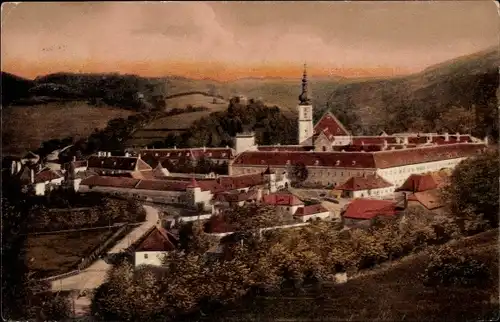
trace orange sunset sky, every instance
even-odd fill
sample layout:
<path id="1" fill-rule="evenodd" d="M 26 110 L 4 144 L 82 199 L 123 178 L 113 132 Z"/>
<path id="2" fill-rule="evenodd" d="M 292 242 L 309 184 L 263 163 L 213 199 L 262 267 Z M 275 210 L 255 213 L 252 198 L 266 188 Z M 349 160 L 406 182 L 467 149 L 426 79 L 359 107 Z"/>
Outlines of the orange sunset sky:
<path id="1" fill-rule="evenodd" d="M 2 4 L 1 58 L 2 70 L 29 78 L 53 72 L 108 72 L 131 73 L 147 76 L 165 76 L 172 75 L 229 80 L 246 77 L 296 77 L 300 75 L 303 63 L 307 62 L 312 77 L 334 75 L 352 77 L 387 76 L 416 72 L 436 63 L 485 49 L 499 44 L 499 22 L 497 8 L 493 1 L 476 1 L 388 2 L 186 2 L 160 2 L 10 3 Z"/>

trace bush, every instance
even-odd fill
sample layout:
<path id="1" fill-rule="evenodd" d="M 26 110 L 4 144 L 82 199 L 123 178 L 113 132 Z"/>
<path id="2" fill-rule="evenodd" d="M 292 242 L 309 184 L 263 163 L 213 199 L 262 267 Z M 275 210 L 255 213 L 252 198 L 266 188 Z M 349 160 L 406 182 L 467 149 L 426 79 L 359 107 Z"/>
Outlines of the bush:
<path id="1" fill-rule="evenodd" d="M 461 286 L 481 286 L 490 281 L 490 274 L 487 266 L 483 263 L 468 256 L 455 252 L 450 246 L 446 246 L 431 253 L 431 259 L 424 274 L 424 284 L 428 286 L 437 286 L 441 285 L 446 286 L 454 285 Z"/>

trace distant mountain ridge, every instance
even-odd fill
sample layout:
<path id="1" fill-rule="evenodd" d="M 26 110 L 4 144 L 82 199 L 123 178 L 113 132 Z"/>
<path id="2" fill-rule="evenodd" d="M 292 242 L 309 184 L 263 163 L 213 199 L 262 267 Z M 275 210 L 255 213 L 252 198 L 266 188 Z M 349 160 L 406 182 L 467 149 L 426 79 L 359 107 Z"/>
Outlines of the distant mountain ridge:
<path id="1" fill-rule="evenodd" d="M 498 49 L 490 49 L 478 53 L 458 58 L 429 67 L 419 73 L 397 78 L 368 80 L 360 82 L 341 83 L 324 93 L 324 97 L 316 97 L 316 118 L 328 110 L 332 112 L 356 134 L 375 133 L 383 130 L 397 132 L 402 132 L 411 128 L 415 130 L 426 131 L 433 131 L 440 130 L 439 119 L 450 107 L 459 107 L 476 114 L 477 127 L 482 127 L 486 128 L 484 133 L 477 131 L 477 135 L 488 134 L 498 138 L 497 97 L 496 93 L 499 86 L 499 75 L 500 55 Z"/>

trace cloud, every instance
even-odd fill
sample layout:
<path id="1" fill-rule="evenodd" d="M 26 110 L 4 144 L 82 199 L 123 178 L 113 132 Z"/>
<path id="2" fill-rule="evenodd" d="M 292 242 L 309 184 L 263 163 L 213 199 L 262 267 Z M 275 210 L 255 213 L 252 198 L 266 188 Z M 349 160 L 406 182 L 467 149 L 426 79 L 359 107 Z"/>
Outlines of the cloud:
<path id="1" fill-rule="evenodd" d="M 2 66 L 39 65 L 55 64 L 60 68 L 77 65 L 84 67 L 92 64 L 111 68 L 115 65 L 139 63 L 152 69 L 165 63 L 221 63 L 228 66 L 277 65 L 301 65 L 305 60 L 310 64 L 331 68 L 346 67 L 368 67 L 381 66 L 419 69 L 431 64 L 482 49 L 498 41 L 498 23 L 484 18 L 488 11 L 488 6 L 482 2 L 428 3 L 423 4 L 354 2 L 340 3 L 313 2 L 258 3 L 230 2 L 91 2 L 85 3 L 23 3 L 10 10 L 7 17 L 2 10 Z M 497 18 L 495 5 L 491 5 L 493 18 Z"/>

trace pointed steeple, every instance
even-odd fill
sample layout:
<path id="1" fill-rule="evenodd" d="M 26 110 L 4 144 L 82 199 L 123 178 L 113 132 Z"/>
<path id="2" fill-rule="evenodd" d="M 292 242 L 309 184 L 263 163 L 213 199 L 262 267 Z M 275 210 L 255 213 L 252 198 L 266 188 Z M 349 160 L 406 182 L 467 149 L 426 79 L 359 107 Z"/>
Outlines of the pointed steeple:
<path id="1" fill-rule="evenodd" d="M 308 93 L 308 87 L 307 72 L 306 68 L 307 68 L 306 64 L 304 64 L 304 69 L 302 81 L 302 91 L 300 95 L 299 96 L 300 105 L 310 105 L 310 99 Z"/>
<path id="2" fill-rule="evenodd" d="M 189 185 L 188 184 L 188 188 L 198 188 L 199 186 L 199 185 L 194 176 L 193 176 Z"/>

